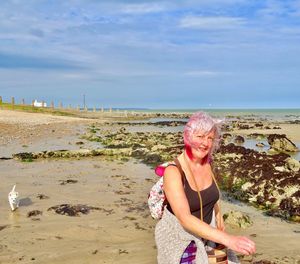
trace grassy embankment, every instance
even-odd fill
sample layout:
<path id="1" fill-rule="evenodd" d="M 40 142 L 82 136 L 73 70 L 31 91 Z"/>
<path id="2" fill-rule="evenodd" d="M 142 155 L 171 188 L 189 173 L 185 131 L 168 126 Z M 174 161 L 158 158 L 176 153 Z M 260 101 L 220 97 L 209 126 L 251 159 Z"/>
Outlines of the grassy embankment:
<path id="1" fill-rule="evenodd" d="M 7 110 L 12 110 L 28 112 L 35 113 L 44 113 L 56 115 L 65 116 L 77 116 L 76 112 L 79 113 L 79 111 L 74 109 L 61 109 L 46 107 L 35 107 L 31 105 L 15 104 L 8 103 L 4 102 L 0 103 L 0 109 Z"/>
<path id="2" fill-rule="evenodd" d="M 19 104 L 14 104 L 0 101 L 0 109 L 6 110 L 23 111 L 21 112 L 39 113 L 50 114 L 54 115 L 75 117 L 93 119 L 98 119 L 100 118 L 104 120 L 111 121 L 115 120 L 116 121 L 126 121 L 138 119 L 146 119 L 150 117 L 149 115 L 143 115 L 143 113 L 135 113 L 128 111 L 111 111 L 113 110 L 105 111 L 98 111 L 94 110 L 92 111 L 84 110 L 80 110 L 73 108 L 64 108 L 42 107 L 35 107 L 31 105 Z"/>

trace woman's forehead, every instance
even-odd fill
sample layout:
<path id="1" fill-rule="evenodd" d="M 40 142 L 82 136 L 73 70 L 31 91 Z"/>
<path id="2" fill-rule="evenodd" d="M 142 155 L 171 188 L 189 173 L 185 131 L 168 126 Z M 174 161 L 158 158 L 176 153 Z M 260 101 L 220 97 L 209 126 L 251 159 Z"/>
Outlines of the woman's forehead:
<path id="1" fill-rule="evenodd" d="M 215 131 L 213 129 L 209 131 L 200 130 L 196 130 L 193 134 L 193 135 L 198 136 L 207 136 L 205 135 L 209 136 L 213 136 L 215 135 Z"/>

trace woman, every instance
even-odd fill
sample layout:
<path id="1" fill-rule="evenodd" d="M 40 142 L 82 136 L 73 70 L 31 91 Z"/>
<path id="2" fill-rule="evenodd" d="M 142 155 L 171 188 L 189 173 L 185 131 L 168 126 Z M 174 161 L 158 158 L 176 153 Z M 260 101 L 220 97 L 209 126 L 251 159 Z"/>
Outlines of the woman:
<path id="1" fill-rule="evenodd" d="M 203 246 L 209 241 L 225 245 L 227 248 L 246 255 L 255 253 L 255 246 L 254 242 L 247 238 L 242 236 L 233 236 L 225 232 L 223 220 L 220 216 L 220 210 L 218 202 L 219 198 L 219 192 L 211 169 L 212 153 L 217 149 L 220 135 L 220 122 L 214 119 L 204 112 L 197 112 L 191 116 L 184 129 L 184 136 L 185 150 L 177 159 L 177 165 L 167 167 L 164 174 L 164 190 L 168 203 L 164 211 L 163 216 L 156 226 L 155 235 L 158 253 L 158 263 L 174 264 L 181 263 L 208 263 L 207 254 Z M 215 215 L 216 225 L 211 224 Z"/>

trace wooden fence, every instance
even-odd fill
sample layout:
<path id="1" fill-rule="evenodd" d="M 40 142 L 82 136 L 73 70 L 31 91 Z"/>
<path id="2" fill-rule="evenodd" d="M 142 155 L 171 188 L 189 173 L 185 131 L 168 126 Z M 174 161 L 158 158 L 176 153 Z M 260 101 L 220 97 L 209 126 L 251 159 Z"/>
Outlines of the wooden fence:
<path id="1" fill-rule="evenodd" d="M 136 114 L 132 111 L 123 110 L 121 111 L 117 109 L 107 108 L 106 109 L 102 106 L 98 108 L 94 107 L 89 109 L 86 105 L 83 109 L 78 105 L 74 108 L 70 103 L 66 108 L 62 102 L 58 102 L 56 105 L 54 102 L 55 101 L 51 101 L 49 106 L 45 101 L 37 102 L 36 100 L 32 100 L 29 104 L 23 99 L 18 103 L 16 102 L 15 97 L 11 97 L 11 98 L 10 102 L 4 102 L 2 98 L 2 96 L 0 96 L 0 109 L 12 109 L 12 110 L 16 109 L 27 110 L 33 109 L 50 110 L 48 111 L 55 110 L 73 111 L 86 112 L 102 112 L 120 114 L 123 116 L 127 117 L 128 115 L 132 115 Z M 57 105 L 57 107 L 54 106 Z"/>

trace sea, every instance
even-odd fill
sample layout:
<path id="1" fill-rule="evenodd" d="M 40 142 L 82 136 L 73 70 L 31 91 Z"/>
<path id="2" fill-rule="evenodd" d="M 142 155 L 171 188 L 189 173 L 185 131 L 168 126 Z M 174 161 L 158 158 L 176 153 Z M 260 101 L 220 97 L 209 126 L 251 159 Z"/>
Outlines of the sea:
<path id="1" fill-rule="evenodd" d="M 198 111 L 203 111 L 209 113 L 214 116 L 222 117 L 234 115 L 232 116 L 258 116 L 262 117 L 287 118 L 300 118 L 300 108 L 195 108 L 191 109 L 177 108 L 172 109 L 172 108 L 168 109 L 164 108 L 163 109 L 139 108 L 104 108 L 103 110 L 106 112 L 111 110 L 114 111 L 118 111 L 125 112 L 123 111 L 131 112 L 135 112 L 142 113 L 140 112 L 149 113 L 189 113 L 191 114 Z M 101 111 L 102 109 L 96 107 L 96 111 Z M 93 108 L 88 108 L 88 111 L 93 111 Z"/>

